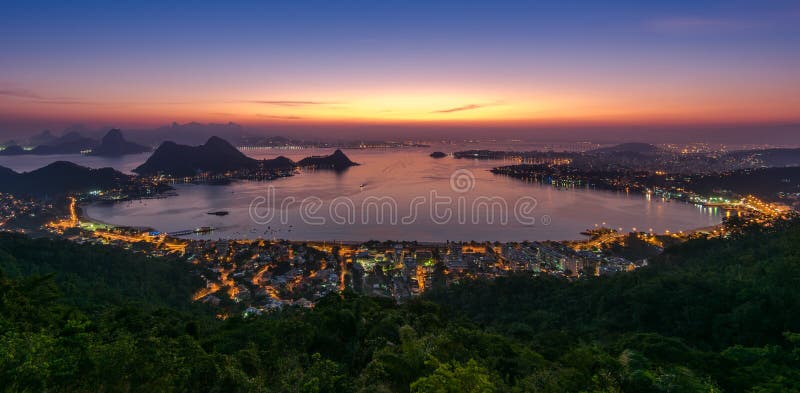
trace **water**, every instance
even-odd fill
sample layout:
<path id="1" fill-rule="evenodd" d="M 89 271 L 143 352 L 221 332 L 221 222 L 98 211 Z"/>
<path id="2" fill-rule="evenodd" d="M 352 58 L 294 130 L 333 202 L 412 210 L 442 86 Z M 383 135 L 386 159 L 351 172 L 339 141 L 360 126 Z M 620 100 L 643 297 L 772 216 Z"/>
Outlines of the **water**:
<path id="1" fill-rule="evenodd" d="M 172 198 L 89 207 L 88 214 L 93 218 L 114 224 L 152 227 L 167 232 L 210 226 L 218 229 L 205 238 L 280 238 L 296 240 L 417 240 L 421 241 L 476 240 L 512 241 L 580 238 L 580 232 L 597 224 L 628 230 L 678 231 L 717 224 L 721 218 L 718 211 L 678 202 L 667 202 L 638 195 L 581 189 L 563 190 L 491 174 L 489 170 L 494 166 L 508 163 L 483 161 L 429 158 L 430 149 L 403 150 L 348 150 L 347 154 L 361 165 L 340 173 L 325 171 L 304 172 L 292 177 L 269 182 L 240 181 L 228 186 L 181 185 L 176 188 L 178 196 Z M 514 206 L 520 201 L 531 201 L 535 199 L 536 207 L 522 221 L 516 216 Z M 330 153 L 304 149 L 286 154 L 296 160 L 312 154 Z M 489 208 L 475 203 L 483 196 L 506 204 Z M 220 217 L 206 214 L 218 210 L 228 211 L 229 215 Z M 438 218 L 430 212 L 435 200 L 439 203 Z M 461 176 L 462 185 L 450 183 L 454 173 Z M 313 212 L 313 202 L 321 202 L 319 209 Z M 270 152 L 261 156 L 273 157 L 276 153 Z"/>
<path id="2" fill-rule="evenodd" d="M 600 225 L 618 229 L 662 232 L 684 230 L 714 225 L 720 222 L 723 211 L 633 194 L 581 189 L 560 189 L 496 175 L 489 172 L 492 167 L 514 162 L 440 159 L 429 158 L 430 149 L 345 150 L 350 159 L 363 164 L 340 173 L 328 171 L 304 171 L 292 177 L 268 182 L 237 181 L 228 186 L 176 185 L 177 196 L 163 199 L 92 205 L 86 208 L 91 218 L 111 224 L 148 227 L 167 232 L 210 226 L 217 229 L 210 234 L 196 237 L 213 238 L 278 238 L 294 240 L 415 240 L 429 242 L 452 240 L 480 240 L 505 241 L 580 239 L 580 231 Z M 110 166 L 128 172 L 147 158 L 146 154 L 115 159 L 75 156 L 57 157 L 93 167 Z M 56 159 L 49 157 L 24 156 L 23 160 L 3 158 L 0 164 L 16 170 L 31 170 Z M 270 150 L 247 153 L 260 159 L 282 154 L 296 160 L 313 154 L 330 154 L 330 150 L 305 149 L 288 151 Z M 220 210 L 229 211 L 228 216 L 214 216 L 206 213 Z M 440 148 L 450 152 L 464 147 Z M 524 203 L 535 207 L 524 211 Z M 315 202 L 321 205 L 314 211 Z"/>

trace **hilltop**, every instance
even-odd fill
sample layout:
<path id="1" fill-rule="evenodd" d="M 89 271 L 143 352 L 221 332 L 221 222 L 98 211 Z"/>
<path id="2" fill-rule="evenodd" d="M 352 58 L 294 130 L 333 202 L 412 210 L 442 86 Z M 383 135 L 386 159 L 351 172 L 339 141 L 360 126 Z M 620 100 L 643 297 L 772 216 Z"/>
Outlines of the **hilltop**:
<path id="1" fill-rule="evenodd" d="M 162 143 L 149 158 L 146 162 L 133 170 L 136 174 L 145 175 L 165 174 L 178 177 L 193 176 L 199 172 L 221 173 L 232 171 L 253 171 L 261 169 L 274 170 L 281 170 L 294 168 L 295 164 L 292 160 L 281 156 L 271 160 L 258 160 L 248 157 L 222 138 L 212 136 L 205 144 L 197 146 L 181 145 L 170 141 Z"/>
<path id="2" fill-rule="evenodd" d="M 590 154 L 603 154 L 626 153 L 651 154 L 660 153 L 664 151 L 655 145 L 644 143 L 624 143 L 622 144 L 600 148 L 589 151 Z"/>
<path id="3" fill-rule="evenodd" d="M 298 166 L 304 167 L 308 167 L 316 169 L 324 169 L 343 170 L 359 164 L 352 161 L 338 148 L 333 154 L 326 156 L 315 156 L 304 158 L 298 162 Z"/>
<path id="4" fill-rule="evenodd" d="M 86 150 L 90 150 L 97 146 L 98 142 L 94 139 L 83 136 L 79 133 L 73 131 L 56 138 L 47 133 L 51 138 L 47 139 L 43 136 L 35 139 L 44 141 L 48 144 L 41 144 L 29 150 L 25 150 L 17 145 L 8 146 L 5 150 L 0 151 L 0 155 L 20 155 L 24 154 L 37 155 L 70 154 L 78 154 Z"/>
<path id="5" fill-rule="evenodd" d="M 114 157 L 130 154 L 134 154 L 146 152 L 152 150 L 148 147 L 131 142 L 126 140 L 119 129 L 111 129 L 102 139 L 100 145 L 94 148 L 90 154 L 90 155 Z"/>
<path id="6" fill-rule="evenodd" d="M 30 195 L 57 195 L 72 192 L 84 192 L 92 190 L 116 188 L 129 182 L 132 177 L 110 168 L 91 169 L 66 161 L 57 161 L 46 166 L 30 172 L 18 173 L 8 168 L 0 167 L 0 192 Z"/>

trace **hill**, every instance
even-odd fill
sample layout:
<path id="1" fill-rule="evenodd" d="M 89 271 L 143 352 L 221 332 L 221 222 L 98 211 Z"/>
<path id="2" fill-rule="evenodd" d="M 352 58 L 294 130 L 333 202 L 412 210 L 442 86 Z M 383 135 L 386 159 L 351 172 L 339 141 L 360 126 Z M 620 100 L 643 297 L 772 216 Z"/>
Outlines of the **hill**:
<path id="1" fill-rule="evenodd" d="M 273 159 L 269 159 L 261 161 L 262 167 L 266 169 L 279 170 L 289 170 L 295 168 L 298 164 L 292 160 L 284 156 L 280 156 Z"/>
<path id="2" fill-rule="evenodd" d="M 690 177 L 685 187 L 699 193 L 710 194 L 725 190 L 738 195 L 753 195 L 769 201 L 780 201 L 778 193 L 793 194 L 800 193 L 800 167 L 774 167 L 770 168 L 747 169 L 729 172 L 721 174 L 695 175 Z"/>
<path id="3" fill-rule="evenodd" d="M 317 169 L 322 169 L 343 170 L 359 164 L 352 161 L 338 148 L 333 154 L 326 156 L 314 156 L 305 158 L 299 161 L 297 164 L 302 167 L 307 167 Z"/>
<path id="4" fill-rule="evenodd" d="M 587 153 L 594 154 L 603 154 L 626 153 L 651 154 L 663 152 L 663 150 L 651 144 L 645 143 L 624 143 L 618 145 L 591 150 Z"/>
<path id="5" fill-rule="evenodd" d="M 86 192 L 91 190 L 117 188 L 129 182 L 131 177 L 111 168 L 92 169 L 69 162 L 63 161 L 58 161 L 30 172 L 17 173 L 7 168 L 0 167 L 0 192 L 29 195 L 59 195 L 71 192 Z"/>
<path id="6" fill-rule="evenodd" d="M 42 144 L 37 146 L 30 150 L 24 150 L 18 147 L 10 146 L 6 150 L 0 151 L 0 155 L 18 155 L 22 154 L 41 155 L 68 154 L 79 154 L 83 151 L 90 150 L 94 148 L 98 145 L 97 141 L 91 138 L 85 137 L 76 132 L 69 132 L 57 138 L 43 139 L 47 141 L 47 144 Z"/>
<path id="7" fill-rule="evenodd" d="M 152 150 L 148 147 L 144 146 L 125 140 L 120 129 L 111 129 L 102 139 L 100 145 L 94 148 L 90 154 L 91 155 L 112 157 L 116 157 L 129 154 L 134 154 L 146 152 Z"/>
<path id="8" fill-rule="evenodd" d="M 800 166 L 800 149 L 780 148 L 774 149 L 750 150 L 727 152 L 727 156 L 738 160 L 747 159 L 754 162 L 759 166 L 767 167 Z"/>
<path id="9" fill-rule="evenodd" d="M 45 145 L 53 142 L 57 137 L 52 134 L 49 130 L 43 130 L 43 131 L 28 138 L 29 144 L 34 146 L 41 145 Z"/>
<path id="10" fill-rule="evenodd" d="M 467 392 L 533 391 L 546 392 L 593 391 L 638 392 L 797 391 L 800 378 L 800 223 L 786 222 L 770 228 L 746 227 L 728 239 L 698 239 L 670 249 L 641 270 L 574 282 L 549 276 L 520 275 L 502 279 L 467 281 L 397 305 L 389 299 L 362 297 L 347 292 L 320 299 L 312 310 L 290 309 L 259 317 L 211 320 L 203 308 L 187 306 L 188 297 L 181 294 L 192 290 L 196 284 L 185 277 L 192 269 L 179 260 L 140 257 L 106 246 L 77 246 L 62 241 L 30 240 L 19 235 L 0 236 L 0 339 L 0 377 L 9 391 L 263 391 L 265 386 L 276 391 L 295 391 L 298 386 L 325 392 L 373 391 L 390 392 L 462 391 Z"/>
<path id="11" fill-rule="evenodd" d="M 191 294 L 204 284 L 200 278 L 190 274 L 191 265 L 176 258 L 153 258 L 110 247 L 94 245 L 81 245 L 62 240 L 32 239 L 16 234 L 0 233 L 0 270 L 6 277 L 15 278 L 31 276 L 52 276 L 55 283 L 59 285 L 63 298 L 70 304 L 86 310 L 99 311 L 111 305 L 124 306 L 133 303 L 145 308 L 169 307 L 183 309 L 190 307 Z"/>
<path id="12" fill-rule="evenodd" d="M 145 163 L 134 169 L 133 171 L 142 175 L 166 174 L 178 177 L 192 176 L 200 172 L 222 173 L 227 171 L 244 170 L 256 170 L 259 166 L 259 161 L 246 156 L 228 142 L 218 137 L 210 137 L 204 145 L 196 146 L 180 145 L 169 141 L 161 144 L 148 159 Z"/>
<path id="13" fill-rule="evenodd" d="M 25 149 L 18 145 L 11 145 L 0 151 L 0 155 L 12 156 L 17 155 L 21 155 L 28 154 L 28 152 L 24 150 Z"/>

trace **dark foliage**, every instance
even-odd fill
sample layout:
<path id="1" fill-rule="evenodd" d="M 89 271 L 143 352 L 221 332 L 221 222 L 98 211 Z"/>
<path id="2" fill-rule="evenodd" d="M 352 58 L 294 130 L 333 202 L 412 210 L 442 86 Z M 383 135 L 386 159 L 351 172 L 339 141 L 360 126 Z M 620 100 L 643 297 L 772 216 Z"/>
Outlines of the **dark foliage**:
<path id="1" fill-rule="evenodd" d="M 672 248 L 646 268 L 605 278 L 571 282 L 550 277 L 518 276 L 490 281 L 476 281 L 440 289 L 404 304 L 346 293 L 321 299 L 312 310 L 288 308 L 280 312 L 244 319 L 235 316 L 225 321 L 209 319 L 210 311 L 190 306 L 182 296 L 193 289 L 187 268 L 180 260 L 150 259 L 103 247 L 87 247 L 8 235 L 0 237 L 0 259 L 5 274 L 0 280 L 0 378 L 6 391 L 197 391 L 386 392 L 390 391 L 441 392 L 739 392 L 797 392 L 800 388 L 800 334 L 800 291 L 800 225 L 790 223 L 769 229 L 747 227 L 726 240 L 696 240 Z"/>

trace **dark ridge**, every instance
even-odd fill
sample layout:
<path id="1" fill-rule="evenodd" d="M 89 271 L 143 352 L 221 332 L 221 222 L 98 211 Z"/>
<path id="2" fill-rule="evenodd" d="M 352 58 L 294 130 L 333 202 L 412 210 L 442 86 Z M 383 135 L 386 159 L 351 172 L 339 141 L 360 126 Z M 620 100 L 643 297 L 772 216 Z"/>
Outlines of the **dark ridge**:
<path id="1" fill-rule="evenodd" d="M 447 154 L 443 152 L 439 151 L 436 151 L 432 153 L 431 152 L 430 157 L 435 158 L 443 158 L 447 156 Z"/>
<path id="2" fill-rule="evenodd" d="M 759 163 L 760 166 L 772 167 L 795 166 L 800 166 L 800 149 L 796 148 L 773 148 L 775 149 L 754 150 L 734 151 L 727 154 L 734 159 L 741 159 L 750 158 Z"/>
<path id="3" fill-rule="evenodd" d="M 9 150 L 10 148 L 0 151 L 0 155 L 18 155 L 22 154 L 41 155 L 64 154 L 78 154 L 86 150 L 94 149 L 99 144 L 96 140 L 82 136 L 76 132 L 70 132 L 60 137 L 54 139 L 47 144 L 38 145 L 31 150 L 27 150 L 17 149 Z"/>
<path id="4" fill-rule="evenodd" d="M 150 151 L 150 148 L 134 143 L 126 141 L 119 129 L 112 129 L 103 137 L 100 145 L 92 150 L 91 155 L 111 157 L 116 157 L 128 154 L 135 154 Z"/>
<path id="5" fill-rule="evenodd" d="M 658 153 L 664 151 L 656 146 L 651 144 L 645 143 L 624 143 L 618 145 L 591 150 L 589 153 L 644 153 L 642 154 L 651 153 Z"/>
<path id="6" fill-rule="evenodd" d="M 11 180 L 15 175 L 16 177 L 17 173 L 11 169 L 6 167 L 0 166 L 0 182 L 5 182 Z"/>
<path id="7" fill-rule="evenodd" d="M 284 170 L 295 168 L 298 165 L 294 161 L 284 156 L 280 156 L 273 159 L 263 160 L 262 164 L 265 169 Z"/>
<path id="8" fill-rule="evenodd" d="M 228 142 L 218 137 L 211 137 L 204 145 L 194 146 L 180 145 L 170 141 L 162 143 L 148 159 L 145 163 L 136 168 L 134 172 L 143 175 L 149 175 L 164 174 L 179 177 L 193 176 L 198 173 L 204 172 L 219 173 L 238 170 L 254 170 L 259 168 L 260 161 L 246 156 Z"/>
<path id="9" fill-rule="evenodd" d="M 18 145 L 13 145 L 5 148 L 4 150 L 0 151 L 0 154 L 5 155 L 11 156 L 16 155 L 23 155 L 28 153 L 20 146 Z"/>
<path id="10" fill-rule="evenodd" d="M 298 166 L 317 169 L 324 169 L 343 170 L 359 164 L 352 161 L 338 148 L 333 154 L 326 156 L 315 156 L 304 158 L 298 162 Z"/>
<path id="11" fill-rule="evenodd" d="M 58 161 L 30 172 L 22 173 L 17 173 L 7 168 L 0 167 L 0 192 L 30 195 L 59 195 L 74 192 L 84 192 L 96 189 L 107 189 L 116 188 L 130 182 L 131 177 L 111 168 L 92 169 L 65 161 Z"/>
<path id="12" fill-rule="evenodd" d="M 33 136 L 29 138 L 29 143 L 34 146 L 43 145 L 49 144 L 55 141 L 58 138 L 52 134 L 49 130 L 43 130 L 42 132 Z"/>

